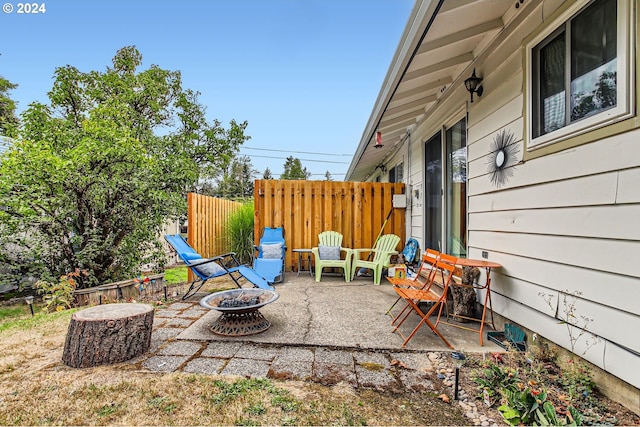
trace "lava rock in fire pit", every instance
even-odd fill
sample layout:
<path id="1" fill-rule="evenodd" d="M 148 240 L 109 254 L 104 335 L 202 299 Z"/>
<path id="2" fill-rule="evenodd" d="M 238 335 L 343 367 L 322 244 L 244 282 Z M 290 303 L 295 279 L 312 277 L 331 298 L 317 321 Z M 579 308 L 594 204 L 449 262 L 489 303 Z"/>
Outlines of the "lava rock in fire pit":
<path id="1" fill-rule="evenodd" d="M 222 300 L 218 303 L 218 307 L 227 308 L 244 307 L 256 305 L 260 303 L 260 299 L 259 296 L 251 297 L 247 297 L 239 296 L 241 297 L 233 298 L 227 297 Z"/>

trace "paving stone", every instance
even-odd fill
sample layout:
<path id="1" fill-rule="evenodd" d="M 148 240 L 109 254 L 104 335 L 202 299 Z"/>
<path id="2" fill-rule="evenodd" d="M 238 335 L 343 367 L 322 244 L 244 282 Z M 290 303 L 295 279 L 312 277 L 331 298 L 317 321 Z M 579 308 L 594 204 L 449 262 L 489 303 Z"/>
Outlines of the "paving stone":
<path id="1" fill-rule="evenodd" d="M 168 327 L 172 327 L 174 326 L 187 328 L 189 326 L 193 323 L 193 319 L 176 318 L 173 318 L 169 319 L 165 319 L 164 325 L 162 326 Z"/>
<path id="2" fill-rule="evenodd" d="M 321 384 L 330 386 L 343 382 L 347 383 L 356 388 L 358 384 L 355 372 L 353 366 L 349 365 L 334 363 L 330 363 L 314 362 L 312 379 Z"/>
<path id="3" fill-rule="evenodd" d="M 197 319 L 208 313 L 211 310 L 205 308 L 198 305 L 197 305 L 185 310 L 181 313 L 181 317 L 191 318 L 193 319 Z"/>
<path id="4" fill-rule="evenodd" d="M 157 372 L 173 372 L 177 370 L 181 365 L 189 359 L 189 356 L 153 356 L 143 362 L 142 366 L 147 369 Z"/>
<path id="5" fill-rule="evenodd" d="M 166 309 L 157 309 L 154 313 L 154 318 L 174 318 L 180 316 L 180 311 L 176 310 Z"/>
<path id="6" fill-rule="evenodd" d="M 284 347 L 280 349 L 280 352 L 276 360 L 281 360 L 284 362 L 306 362 L 310 365 L 312 364 L 315 358 L 315 354 L 314 350 L 310 348 L 300 347 Z"/>
<path id="7" fill-rule="evenodd" d="M 368 351 L 357 351 L 352 353 L 357 367 L 359 365 L 364 366 L 368 365 L 372 365 L 371 367 L 376 368 L 373 365 L 377 365 L 381 367 L 386 369 L 390 369 L 391 367 L 390 361 L 387 353 L 376 352 Z"/>
<path id="8" fill-rule="evenodd" d="M 155 316 L 154 317 L 152 325 L 152 330 L 165 326 L 165 324 L 171 319 L 167 318 L 163 318 Z"/>
<path id="9" fill-rule="evenodd" d="M 233 357 L 243 345 L 241 342 L 233 342 L 215 341 L 208 344 L 207 348 L 202 352 L 201 356 L 206 357 L 229 358 Z"/>
<path id="10" fill-rule="evenodd" d="M 393 375 L 393 373 L 380 364 L 367 364 L 365 361 L 365 364 L 356 364 L 355 371 L 358 384 L 360 387 L 373 388 L 380 390 L 387 390 L 400 391 L 401 385 Z"/>
<path id="11" fill-rule="evenodd" d="M 271 378 L 281 380 L 305 380 L 309 378 L 313 375 L 313 369 L 312 371 L 313 363 L 306 361 L 294 361 L 288 360 L 278 357 L 271 364 L 271 368 L 268 375 Z"/>
<path id="12" fill-rule="evenodd" d="M 175 337 L 181 333 L 185 328 L 170 327 L 165 328 L 160 328 L 152 330 L 152 334 L 151 336 L 152 340 L 167 340 Z"/>
<path id="13" fill-rule="evenodd" d="M 150 343 L 150 346 L 148 351 L 147 354 L 154 354 L 158 350 L 160 346 L 164 345 L 166 341 L 161 339 L 152 339 Z"/>
<path id="14" fill-rule="evenodd" d="M 185 372 L 203 374 L 218 374 L 223 368 L 227 362 L 223 359 L 209 358 L 203 357 L 199 357 L 188 362 L 186 366 L 182 369 Z"/>
<path id="15" fill-rule="evenodd" d="M 171 304 L 168 307 L 169 310 L 176 310 L 181 311 L 189 308 L 193 306 L 195 304 L 188 302 L 175 302 Z"/>
<path id="16" fill-rule="evenodd" d="M 222 375 L 228 375 L 239 376 L 249 378 L 266 378 L 268 375 L 270 367 L 269 363 L 265 361 L 259 361 L 250 359 L 232 358 L 227 364 L 221 372 Z"/>
<path id="17" fill-rule="evenodd" d="M 337 350 L 326 348 L 317 348 L 315 352 L 315 362 L 320 363 L 333 363 L 353 366 L 354 362 L 352 353 L 348 351 L 342 350 Z"/>
<path id="18" fill-rule="evenodd" d="M 234 357 L 240 358 L 260 360 L 269 361 L 273 361 L 277 357 L 280 352 L 280 349 L 276 347 L 268 347 L 260 346 L 252 344 L 245 344 L 238 350 Z"/>
<path id="19" fill-rule="evenodd" d="M 158 354 L 159 355 L 187 356 L 191 357 L 203 348 L 201 343 L 186 341 L 175 341 L 168 343 L 164 346 L 159 349 Z"/>
<path id="20" fill-rule="evenodd" d="M 408 369 L 412 369 L 417 370 L 423 372 L 431 372 L 435 370 L 433 363 L 429 357 L 426 353 L 394 352 L 390 354 L 391 359 L 399 361 L 402 364 Z"/>

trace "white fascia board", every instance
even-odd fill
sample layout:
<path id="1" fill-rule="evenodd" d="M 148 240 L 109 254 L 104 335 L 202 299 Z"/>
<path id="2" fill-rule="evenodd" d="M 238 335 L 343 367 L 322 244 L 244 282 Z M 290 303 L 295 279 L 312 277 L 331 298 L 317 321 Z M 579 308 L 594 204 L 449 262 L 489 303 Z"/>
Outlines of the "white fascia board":
<path id="1" fill-rule="evenodd" d="M 345 180 L 349 180 L 376 130 L 377 125 L 381 118 L 389 102 L 400 82 L 420 42 L 424 37 L 443 0 L 416 0 L 415 4 L 389 68 L 369 119 L 362 135 L 360 142 L 345 176 Z"/>

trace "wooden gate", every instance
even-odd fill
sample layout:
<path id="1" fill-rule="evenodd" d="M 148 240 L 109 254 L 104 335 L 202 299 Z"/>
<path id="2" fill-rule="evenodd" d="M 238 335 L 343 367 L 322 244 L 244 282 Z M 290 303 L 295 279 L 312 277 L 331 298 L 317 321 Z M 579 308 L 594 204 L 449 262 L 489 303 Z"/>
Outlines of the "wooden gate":
<path id="1" fill-rule="evenodd" d="M 285 231 L 285 238 L 287 249 L 286 267 L 289 272 L 298 261 L 291 249 L 310 248 L 318 245 L 318 233 L 328 230 L 338 231 L 343 234 L 343 247 L 354 248 L 371 248 L 387 216 L 392 213 L 383 230 L 383 234 L 393 233 L 401 237 L 401 243 L 397 250 L 402 250 L 405 239 L 405 208 L 393 208 L 393 196 L 405 193 L 405 185 L 400 183 L 346 182 L 294 180 L 256 180 L 254 191 L 255 219 L 255 242 L 259 243 L 260 233 L 264 227 L 283 227 Z"/>

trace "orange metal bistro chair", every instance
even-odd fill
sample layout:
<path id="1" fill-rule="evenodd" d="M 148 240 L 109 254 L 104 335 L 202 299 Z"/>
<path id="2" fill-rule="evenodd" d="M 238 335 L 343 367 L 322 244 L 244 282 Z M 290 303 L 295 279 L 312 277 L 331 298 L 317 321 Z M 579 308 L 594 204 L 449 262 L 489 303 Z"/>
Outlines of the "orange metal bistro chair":
<path id="1" fill-rule="evenodd" d="M 398 287 L 393 287 L 399 296 L 405 300 L 412 310 L 408 310 L 396 326 L 393 332 L 398 332 L 405 340 L 402 345 L 403 349 L 424 323 L 427 324 L 432 331 L 450 348 L 454 348 L 437 329 L 435 325 L 429 320 L 430 316 L 437 311 L 439 316 L 446 304 L 449 285 L 456 267 L 452 264 L 438 260 L 436 263 L 436 269 L 441 272 L 443 286 L 443 290 L 441 294 L 437 294 L 430 286 L 428 290 Z M 409 335 L 405 338 L 399 328 L 409 317 L 413 311 L 421 318 L 419 322 Z M 424 313 L 419 305 L 423 302 L 427 302 L 432 303 L 431 307 Z"/>
<path id="2" fill-rule="evenodd" d="M 435 267 L 436 263 L 440 256 L 440 252 L 436 250 L 428 248 L 422 256 L 422 262 L 414 278 L 403 278 L 387 277 L 388 281 L 392 283 L 395 286 L 419 289 L 428 290 L 433 282 L 437 270 Z M 407 303 L 401 312 L 397 316 L 392 316 L 393 320 L 392 325 L 396 319 L 404 313 L 410 307 Z M 391 305 L 385 314 L 390 315 L 391 311 L 402 298 L 398 297 L 396 301 Z"/>

